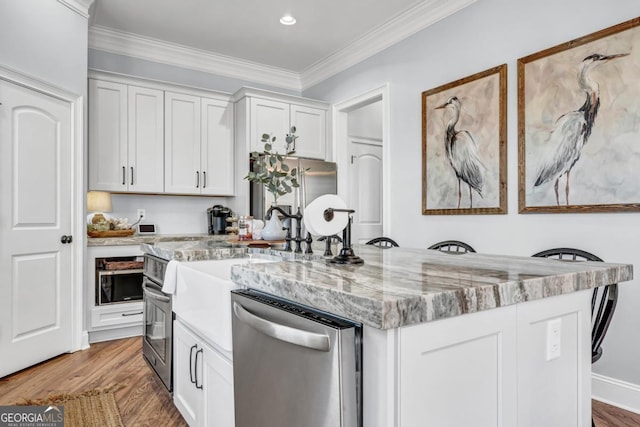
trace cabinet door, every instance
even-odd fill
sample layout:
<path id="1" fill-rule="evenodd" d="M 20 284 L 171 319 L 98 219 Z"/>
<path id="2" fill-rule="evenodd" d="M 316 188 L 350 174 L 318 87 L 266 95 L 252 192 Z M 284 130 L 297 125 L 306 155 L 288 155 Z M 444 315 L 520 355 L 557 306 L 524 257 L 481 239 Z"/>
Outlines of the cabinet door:
<path id="1" fill-rule="evenodd" d="M 424 425 L 426 419 L 430 426 L 467 426 L 488 427 L 517 425 L 516 372 L 516 306 L 509 306 L 406 327 L 400 328 L 399 387 L 399 426 L 413 426 Z"/>
<path id="2" fill-rule="evenodd" d="M 206 425 L 218 427 L 234 427 L 235 423 L 234 404 L 233 373 L 233 367 L 232 363 L 210 347 L 205 345 L 204 356 L 204 364 L 203 364 L 205 383 L 204 387 L 205 397 Z"/>
<path id="3" fill-rule="evenodd" d="M 127 85 L 90 79 L 89 84 L 89 189 L 120 192 L 127 190 L 126 170 L 127 164 Z"/>
<path id="4" fill-rule="evenodd" d="M 201 112 L 201 97 L 165 92 L 165 193 L 199 194 L 202 181 L 200 169 Z"/>
<path id="5" fill-rule="evenodd" d="M 313 158 L 325 160 L 326 154 L 326 110 L 301 106 L 292 104 L 290 114 L 290 125 L 296 127 L 296 135 L 300 137 L 296 141 L 296 151 L 294 155 L 300 157 Z"/>
<path id="6" fill-rule="evenodd" d="M 234 195 L 234 170 L 233 118 L 234 116 L 232 102 L 202 98 L 201 173 L 201 194 L 214 195 Z"/>
<path id="7" fill-rule="evenodd" d="M 286 135 L 289 131 L 289 118 L 290 111 L 288 103 L 274 101 L 257 98 L 251 98 L 250 127 L 250 147 L 251 151 L 263 151 L 264 145 L 261 141 L 262 134 L 269 134 L 276 137 L 276 142 L 271 151 L 276 151 L 285 155 L 285 139 Z"/>
<path id="8" fill-rule="evenodd" d="M 127 178 L 128 190 L 134 192 L 148 192 L 159 193 L 163 191 L 164 185 L 164 93 L 159 90 L 128 86 L 128 157 Z"/>
<path id="9" fill-rule="evenodd" d="M 177 319 L 174 323 L 173 339 L 174 344 L 173 367 L 173 397 L 174 403 L 188 424 L 192 427 L 200 425 L 204 425 L 204 396 L 203 389 L 198 389 L 192 380 L 198 379 L 198 385 L 201 385 L 203 380 L 202 370 L 203 352 L 197 353 L 202 347 L 194 334 L 190 331 Z M 196 356 L 198 360 L 196 364 Z"/>

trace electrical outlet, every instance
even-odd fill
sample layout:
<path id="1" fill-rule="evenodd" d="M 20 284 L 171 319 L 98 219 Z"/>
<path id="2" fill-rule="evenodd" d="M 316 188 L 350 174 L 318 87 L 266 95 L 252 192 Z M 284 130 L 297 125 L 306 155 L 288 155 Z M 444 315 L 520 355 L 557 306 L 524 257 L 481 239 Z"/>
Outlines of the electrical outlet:
<path id="1" fill-rule="evenodd" d="M 137 209 L 137 219 L 138 219 L 146 217 L 146 210 L 144 209 Z"/>
<path id="2" fill-rule="evenodd" d="M 549 361 L 561 357 L 561 339 L 562 319 L 558 318 L 547 322 L 547 337 L 546 356 L 546 360 Z"/>

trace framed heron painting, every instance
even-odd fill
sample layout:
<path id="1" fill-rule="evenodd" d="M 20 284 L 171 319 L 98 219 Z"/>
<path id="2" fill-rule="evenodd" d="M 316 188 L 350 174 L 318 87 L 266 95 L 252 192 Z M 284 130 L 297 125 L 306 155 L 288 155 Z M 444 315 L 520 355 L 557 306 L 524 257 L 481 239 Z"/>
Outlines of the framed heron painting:
<path id="1" fill-rule="evenodd" d="M 640 210 L 640 49 L 640 17 L 519 59 L 518 70 L 519 211 L 523 213 L 536 212 L 596 212 Z"/>
<path id="2" fill-rule="evenodd" d="M 507 65 L 503 64 L 422 93 L 422 215 L 479 214 L 503 214 L 507 213 L 506 156 L 506 91 Z"/>

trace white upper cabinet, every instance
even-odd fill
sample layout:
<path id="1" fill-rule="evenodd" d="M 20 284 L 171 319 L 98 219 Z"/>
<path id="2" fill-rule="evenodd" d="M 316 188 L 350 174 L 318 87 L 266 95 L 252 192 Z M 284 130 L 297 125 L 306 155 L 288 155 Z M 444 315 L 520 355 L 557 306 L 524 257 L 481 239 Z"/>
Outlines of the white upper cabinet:
<path id="1" fill-rule="evenodd" d="M 165 92 L 165 193 L 190 194 L 199 193 L 202 180 L 200 168 L 201 99 L 195 96 Z"/>
<path id="2" fill-rule="evenodd" d="M 164 107 L 163 92 L 159 90 L 130 86 L 128 86 L 128 155 L 129 177 L 128 190 L 134 192 L 148 192 L 157 193 L 163 191 L 164 166 Z"/>
<path id="3" fill-rule="evenodd" d="M 163 91 L 119 83 L 89 79 L 89 189 L 118 192 L 148 192 L 155 193 L 163 191 L 163 147 L 164 143 L 163 126 Z"/>
<path id="4" fill-rule="evenodd" d="M 200 164 L 202 176 L 201 194 L 212 195 L 234 195 L 234 146 L 233 141 L 234 113 L 233 102 L 227 101 L 203 98 L 201 104 L 201 149 Z"/>
<path id="5" fill-rule="evenodd" d="M 238 134 L 238 144 L 247 144 L 249 151 L 263 151 L 265 145 L 261 140 L 262 134 L 267 134 L 277 137 L 272 149 L 282 154 L 286 153 L 286 143 L 285 139 L 292 126 L 296 127 L 297 137 L 295 151 L 291 156 L 320 159 L 324 160 L 326 156 L 327 134 L 327 116 L 328 104 L 319 101 L 249 88 L 243 88 L 235 94 L 234 98 L 242 107 L 238 109 L 236 120 L 238 128 L 245 131 Z M 247 132 L 246 136 L 242 137 L 243 132 Z"/>
<path id="6" fill-rule="evenodd" d="M 233 111 L 233 104 L 228 101 L 205 98 L 177 93 L 165 92 L 165 192 L 180 194 L 233 195 L 234 189 Z"/>
<path id="7" fill-rule="evenodd" d="M 263 151 L 265 145 L 261 140 L 262 134 L 268 134 L 277 138 L 271 150 L 283 154 L 285 153 L 285 139 L 286 135 L 289 131 L 289 122 L 290 107 L 287 103 L 257 98 L 252 98 L 250 102 L 251 140 L 251 151 Z"/>
<path id="8" fill-rule="evenodd" d="M 127 85 L 91 79 L 89 83 L 89 189 L 93 190 L 114 191 L 127 191 L 126 175 L 127 157 Z"/>
<path id="9" fill-rule="evenodd" d="M 228 94 L 115 75 L 107 72 L 90 72 L 89 87 L 89 189 L 125 193 L 180 194 L 218 196 L 233 196 L 235 188 L 234 105 Z"/>
<path id="10" fill-rule="evenodd" d="M 295 156 L 308 158 L 325 159 L 326 155 L 326 110 L 324 110 L 292 104 L 290 108 L 290 125 L 296 127 L 296 135 L 297 135 Z"/>

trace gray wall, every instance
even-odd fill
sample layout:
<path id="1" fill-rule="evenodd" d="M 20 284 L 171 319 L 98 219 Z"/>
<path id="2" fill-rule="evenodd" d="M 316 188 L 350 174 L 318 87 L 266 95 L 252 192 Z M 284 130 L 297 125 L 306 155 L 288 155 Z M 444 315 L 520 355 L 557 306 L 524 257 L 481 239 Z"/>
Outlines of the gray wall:
<path id="1" fill-rule="evenodd" d="M 359 108 L 348 113 L 347 129 L 348 135 L 373 139 L 381 141 L 383 137 L 382 120 L 383 117 L 382 102 L 378 101 Z"/>
<path id="2" fill-rule="evenodd" d="M 67 90 L 78 95 L 86 94 L 88 20 L 54 0 L 0 0 L 0 64 Z"/>
<path id="3" fill-rule="evenodd" d="M 640 213 L 582 214 L 518 214 L 517 105 L 517 59 L 532 53 L 630 19 L 640 15 L 640 3 L 636 0 L 480 0 L 475 4 L 363 62 L 303 92 L 303 96 L 322 99 L 333 103 L 345 100 L 378 87 L 387 82 L 390 86 L 390 148 L 391 187 L 388 194 L 391 207 L 390 234 L 402 247 L 424 247 L 439 240 L 456 239 L 467 241 L 480 252 L 513 254 L 527 256 L 547 248 L 565 246 L 582 248 L 613 262 L 633 263 L 636 271 L 640 271 L 640 258 L 637 247 L 640 237 Z M 421 208 L 421 92 L 498 65 L 508 63 L 508 215 L 460 216 L 422 216 Z M 640 386 L 640 309 L 640 280 L 621 284 L 619 305 L 610 330 L 604 343 L 604 356 L 594 366 L 594 372 Z"/>

